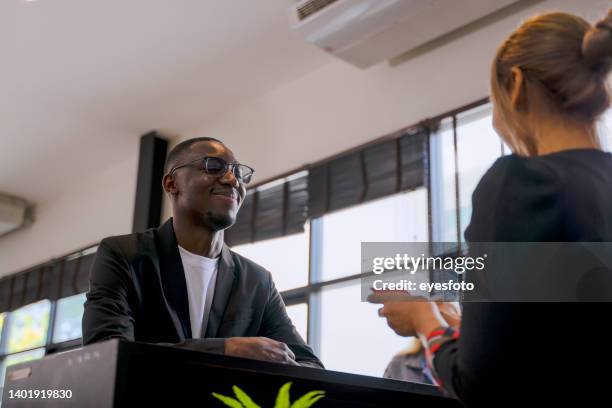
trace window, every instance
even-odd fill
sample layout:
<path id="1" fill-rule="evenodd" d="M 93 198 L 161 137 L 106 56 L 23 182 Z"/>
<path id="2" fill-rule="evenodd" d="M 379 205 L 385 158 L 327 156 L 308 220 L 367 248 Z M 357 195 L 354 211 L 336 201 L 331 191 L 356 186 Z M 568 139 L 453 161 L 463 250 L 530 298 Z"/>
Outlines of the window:
<path id="1" fill-rule="evenodd" d="M 12 312 L 8 324 L 6 333 L 7 339 L 7 344 L 6 353 L 14 353 L 46 345 L 48 326 L 49 328 L 50 303 L 48 299 L 22 307 Z"/>
<path id="2" fill-rule="evenodd" d="M 377 311 L 380 305 L 369 304 L 361 301 L 361 290 L 360 279 L 349 282 L 326 287 L 321 292 L 321 341 L 320 358 L 327 369 L 366 375 L 381 377 L 387 365 L 396 353 L 407 347 L 411 340 L 398 336 L 387 326 L 386 320 L 378 316 Z"/>
<path id="3" fill-rule="evenodd" d="M 276 286 L 279 291 L 287 290 L 308 285 L 308 258 L 309 234 L 306 232 L 299 234 L 291 235 L 259 242 L 237 246 L 232 249 L 236 252 L 246 257 L 262 266 L 271 272 Z"/>
<path id="4" fill-rule="evenodd" d="M 311 275 L 314 281 L 323 284 L 311 297 L 311 321 L 315 331 L 309 340 L 328 369 L 380 377 L 393 356 L 411 342 L 394 334 L 376 312 L 379 306 L 361 302 L 361 281 L 358 276 L 361 272 L 361 242 L 427 242 L 429 238 L 428 191 L 425 187 L 413 191 L 393 195 L 326 215 L 311 222 L 313 260 Z M 334 283 L 334 279 L 355 276 L 341 283 Z"/>
<path id="5" fill-rule="evenodd" d="M 612 109 L 606 112 L 602 117 L 599 124 L 599 129 L 598 127 L 600 137 L 602 144 L 603 149 L 612 152 Z"/>
<path id="6" fill-rule="evenodd" d="M 472 209 L 471 203 L 472 195 L 480 179 L 502 153 L 502 146 L 500 138 L 494 130 L 492 124 L 491 111 L 489 105 L 457 115 L 457 163 L 459 171 L 459 200 L 461 232 L 461 241 L 470 220 Z"/>
<path id="7" fill-rule="evenodd" d="M 457 242 L 456 213 L 456 200 L 455 159 L 453 126 L 452 119 L 442 121 L 439 131 L 433 134 L 431 138 L 431 149 L 430 153 L 431 157 L 432 195 L 434 199 L 432 203 L 432 215 L 434 222 L 433 235 L 432 240 L 442 242 Z"/>
<path id="8" fill-rule="evenodd" d="M 57 301 L 52 343 L 56 343 L 79 338 L 82 336 L 82 318 L 84 311 L 84 303 L 86 299 L 85 293 L 80 294 L 61 299 Z"/>
<path id="9" fill-rule="evenodd" d="M 414 191 L 395 195 L 343 210 L 324 216 L 320 219 L 322 224 L 322 267 L 321 281 L 327 281 L 345 276 L 355 275 L 361 273 L 361 242 L 409 241 L 418 242 L 428 241 L 428 218 L 427 191 L 424 187 Z"/>
<path id="10" fill-rule="evenodd" d="M 4 380 L 6 368 L 24 362 L 35 360 L 44 357 L 45 353 L 45 348 L 36 349 L 15 354 L 9 355 L 4 359 L 0 365 L 0 387 L 4 384 Z"/>
<path id="11" fill-rule="evenodd" d="M 296 305 L 287 306 L 287 312 L 298 332 L 304 340 L 304 341 L 308 341 L 307 331 L 308 321 L 308 304 L 306 303 L 294 304 Z"/>
<path id="12" fill-rule="evenodd" d="M 492 123 L 491 107 L 487 104 L 456 115 L 456 124 L 451 117 L 443 121 L 438 131 L 432 136 L 431 151 L 432 175 L 432 210 L 434 241 L 451 242 L 464 241 L 464 233 L 470 221 L 472 209 L 471 204 L 472 195 L 483 175 L 500 156 L 511 153 L 509 147 L 503 143 L 493 128 Z M 457 224 L 457 217 L 459 217 L 459 231 Z M 456 138 L 454 133 L 456 125 Z"/>
<path id="13" fill-rule="evenodd" d="M 0 346 L 2 343 L 2 336 L 4 324 L 6 314 L 4 313 L 0 313 Z"/>

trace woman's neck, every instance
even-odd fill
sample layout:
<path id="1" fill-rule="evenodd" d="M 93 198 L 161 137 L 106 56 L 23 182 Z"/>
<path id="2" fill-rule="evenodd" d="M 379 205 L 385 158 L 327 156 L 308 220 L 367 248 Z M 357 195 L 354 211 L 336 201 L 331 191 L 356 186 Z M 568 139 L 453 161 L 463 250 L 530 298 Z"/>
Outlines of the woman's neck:
<path id="1" fill-rule="evenodd" d="M 549 118 L 539 121 L 534 128 L 534 134 L 535 150 L 534 155 L 544 155 L 561 151 L 575 149 L 601 149 L 593 126 L 589 124 L 555 120 L 555 118 Z"/>

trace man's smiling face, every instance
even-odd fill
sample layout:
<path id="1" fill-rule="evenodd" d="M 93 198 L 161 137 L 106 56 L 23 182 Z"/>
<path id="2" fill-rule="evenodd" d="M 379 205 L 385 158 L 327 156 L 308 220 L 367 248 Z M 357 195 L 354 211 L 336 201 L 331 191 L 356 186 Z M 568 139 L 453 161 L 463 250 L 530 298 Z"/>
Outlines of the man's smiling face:
<path id="1" fill-rule="evenodd" d="M 207 174 L 204 170 L 204 160 L 194 162 L 187 166 L 176 169 L 172 175 L 174 182 L 174 217 L 187 217 L 196 224 L 202 225 L 213 231 L 223 230 L 233 225 L 240 207 L 246 194 L 245 184 L 238 181 L 230 169 L 225 174 L 219 175 Z M 176 165 L 187 163 L 200 158 L 209 157 L 218 157 L 229 163 L 237 162 L 233 152 L 221 143 L 214 141 L 200 141 L 192 144 L 182 156 Z"/>

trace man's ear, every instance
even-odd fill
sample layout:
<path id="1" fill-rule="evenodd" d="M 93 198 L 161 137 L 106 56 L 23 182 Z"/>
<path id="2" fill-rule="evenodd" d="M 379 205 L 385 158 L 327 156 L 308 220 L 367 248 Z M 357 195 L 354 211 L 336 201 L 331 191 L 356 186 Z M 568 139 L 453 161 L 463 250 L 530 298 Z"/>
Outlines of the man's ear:
<path id="1" fill-rule="evenodd" d="M 520 111 L 524 105 L 525 97 L 526 97 L 525 90 L 525 80 L 524 75 L 522 71 L 519 67 L 515 66 L 511 68 L 511 72 L 512 77 L 511 81 L 510 98 L 512 108 L 516 111 Z"/>
<path id="2" fill-rule="evenodd" d="M 163 189 L 168 193 L 172 195 L 174 195 L 178 194 L 178 190 L 175 179 L 174 178 L 172 174 L 169 173 L 163 176 L 162 183 Z"/>

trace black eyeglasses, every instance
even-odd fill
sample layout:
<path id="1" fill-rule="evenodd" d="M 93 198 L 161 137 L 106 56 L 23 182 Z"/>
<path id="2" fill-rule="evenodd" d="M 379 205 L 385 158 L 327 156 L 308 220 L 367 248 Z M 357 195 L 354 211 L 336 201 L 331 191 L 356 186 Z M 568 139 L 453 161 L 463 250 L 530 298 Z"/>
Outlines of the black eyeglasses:
<path id="1" fill-rule="evenodd" d="M 254 169 L 248 166 L 235 162 L 229 163 L 223 159 L 218 157 L 210 157 L 206 156 L 175 166 L 170 170 L 169 174 L 173 174 L 174 171 L 182 167 L 185 167 L 197 162 L 202 164 L 201 169 L 208 174 L 220 177 L 224 176 L 230 168 L 233 174 L 238 181 L 247 185 L 251 180 L 254 170 Z"/>

